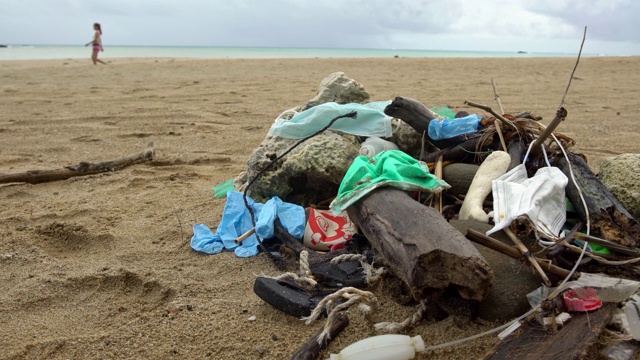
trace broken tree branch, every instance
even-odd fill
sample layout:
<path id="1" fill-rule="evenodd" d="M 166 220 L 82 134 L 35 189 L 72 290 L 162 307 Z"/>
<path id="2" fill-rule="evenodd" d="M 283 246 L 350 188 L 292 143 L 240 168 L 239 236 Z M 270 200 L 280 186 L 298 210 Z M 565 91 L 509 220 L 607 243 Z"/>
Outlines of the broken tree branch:
<path id="1" fill-rule="evenodd" d="M 548 277 L 542 269 L 537 261 L 531 254 L 529 250 L 515 234 L 507 227 L 503 229 L 503 230 L 516 246 L 525 258 L 540 276 L 545 284 L 550 287 L 552 284 Z"/>
<path id="2" fill-rule="evenodd" d="M 501 114 L 504 115 L 504 111 L 496 86 L 494 79 L 492 77 L 491 81 L 493 89 L 494 95 L 496 101 Z M 494 124 L 496 128 L 496 133 L 497 131 L 502 146 L 504 151 L 507 151 L 507 147 L 502 132 L 501 127 L 499 122 L 494 122 Z"/>
<path id="3" fill-rule="evenodd" d="M 111 161 L 107 161 L 98 163 L 81 162 L 77 165 L 67 166 L 61 169 L 51 170 L 33 170 L 21 173 L 7 174 L 0 175 L 0 184 L 21 182 L 34 184 L 51 181 L 64 180 L 72 177 L 90 175 L 98 173 L 113 171 L 135 164 L 152 160 L 154 152 L 153 142 L 149 142 L 146 149 L 143 152 Z"/>
<path id="4" fill-rule="evenodd" d="M 507 119 L 502 115 L 497 113 L 490 107 L 489 106 L 473 102 L 467 101 L 465 101 L 464 104 L 470 106 L 475 107 L 490 113 L 505 124 L 517 129 L 517 128 L 511 121 Z"/>
<path id="5" fill-rule="evenodd" d="M 582 40 L 578 55 L 573 69 L 570 76 L 568 83 L 557 110 L 556 115 L 552 121 L 542 134 L 534 141 L 533 148 L 539 147 L 557 127 L 562 121 L 564 121 L 567 115 L 567 111 L 563 106 L 565 99 L 569 89 L 576 70 L 581 56 L 582 51 L 586 36 L 587 27 L 585 26 Z"/>
<path id="6" fill-rule="evenodd" d="M 524 261 L 523 255 L 516 249 L 502 242 L 477 231 L 472 229 L 467 230 L 466 238 L 474 242 L 511 257 L 520 261 Z M 570 273 L 568 270 L 549 263 L 541 265 L 546 271 L 562 278 L 566 278 Z M 574 280 L 580 276 L 580 273 L 576 272 L 571 279 Z M 536 258 L 539 263 L 545 260 Z"/>

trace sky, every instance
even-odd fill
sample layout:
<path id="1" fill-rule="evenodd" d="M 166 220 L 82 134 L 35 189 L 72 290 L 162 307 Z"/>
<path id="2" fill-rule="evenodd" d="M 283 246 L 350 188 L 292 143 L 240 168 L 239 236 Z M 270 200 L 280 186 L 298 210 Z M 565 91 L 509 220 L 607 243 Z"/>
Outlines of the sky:
<path id="1" fill-rule="evenodd" d="M 640 55 L 640 1 L 634 0 L 125 0 L 0 0 L 0 44 L 17 45 L 83 45 L 93 38 L 92 23 L 102 23 L 104 45 L 283 47 L 445 50 L 486 51 L 515 51 L 565 53 L 578 53 L 585 25 L 588 29 L 583 52 L 587 54 Z"/>

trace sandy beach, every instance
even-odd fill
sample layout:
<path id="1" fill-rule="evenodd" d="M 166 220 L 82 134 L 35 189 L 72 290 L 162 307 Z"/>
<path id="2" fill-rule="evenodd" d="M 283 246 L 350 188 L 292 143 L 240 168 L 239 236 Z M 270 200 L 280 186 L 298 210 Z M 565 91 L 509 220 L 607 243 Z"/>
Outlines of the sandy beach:
<path id="1" fill-rule="evenodd" d="M 308 59 L 232 60 L 108 59 L 108 66 L 93 66 L 89 60 L 0 61 L 0 174 L 57 169 L 71 164 L 112 160 L 141 152 L 151 140 L 155 145 L 154 160 L 117 171 L 33 185 L 17 184 L 0 185 L 0 359 L 84 359 L 93 358 L 166 359 L 287 359 L 321 326 L 320 322 L 307 326 L 301 320 L 279 312 L 254 295 L 252 287 L 256 274 L 280 274 L 264 255 L 242 259 L 229 252 L 209 256 L 197 253 L 189 247 L 193 224 L 202 223 L 213 229 L 219 224 L 225 200 L 214 198 L 211 188 L 241 173 L 252 150 L 263 140 L 277 115 L 314 97 L 321 79 L 338 70 L 363 84 L 373 100 L 390 100 L 399 95 L 416 99 L 427 105 L 447 105 L 456 110 L 476 111 L 464 105 L 465 99 L 496 107 L 490 79 L 494 78 L 506 113 L 531 112 L 543 116 L 545 125 L 553 118 L 576 60 L 572 58 L 483 59 Z M 620 153 L 640 153 L 639 113 L 640 83 L 640 57 L 588 57 L 581 60 L 565 102 L 569 116 L 557 129 L 577 141 L 573 151 L 585 154 L 594 173 L 603 159 Z M 408 333 L 421 335 L 429 346 L 486 331 L 496 324 L 483 325 L 452 315 L 440 323 L 423 322 Z M 480 357 L 497 342 L 495 335 L 468 343 L 419 355 L 418 359 L 471 359 Z M 330 344 L 322 359 L 356 341 L 376 334 L 371 324 L 354 309 L 348 312 L 352 324 Z M 401 321 L 416 310 L 396 304 L 381 288 L 373 289 L 381 304 L 374 321 Z"/>

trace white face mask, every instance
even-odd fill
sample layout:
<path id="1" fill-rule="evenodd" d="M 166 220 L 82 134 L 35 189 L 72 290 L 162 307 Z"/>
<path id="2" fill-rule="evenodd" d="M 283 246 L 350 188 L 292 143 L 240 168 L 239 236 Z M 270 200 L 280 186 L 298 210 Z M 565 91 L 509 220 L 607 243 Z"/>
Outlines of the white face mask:
<path id="1" fill-rule="evenodd" d="M 532 146 L 532 142 L 522 163 L 492 182 L 493 199 L 494 209 L 493 213 L 495 226 L 486 233 L 489 235 L 506 227 L 517 217 L 524 215 L 528 216 L 538 231 L 551 238 L 558 236 L 566 218 L 565 188 L 569 180 L 558 167 L 551 167 L 548 161 L 546 152 L 543 145 L 542 149 L 548 166 L 539 169 L 533 177 L 528 178 L 525 164 Z"/>

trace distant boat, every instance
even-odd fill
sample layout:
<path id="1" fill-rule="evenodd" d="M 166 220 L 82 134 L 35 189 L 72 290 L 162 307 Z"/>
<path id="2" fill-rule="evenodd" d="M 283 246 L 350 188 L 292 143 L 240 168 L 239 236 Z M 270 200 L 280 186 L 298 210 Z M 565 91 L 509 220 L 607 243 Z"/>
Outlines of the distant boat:
<path id="1" fill-rule="evenodd" d="M 6 48 L 9 46 L 5 45 L 0 44 L 0 48 Z"/>
<path id="2" fill-rule="evenodd" d="M 519 51 L 516 53 L 521 54 L 527 54 L 527 52 L 525 51 Z"/>

